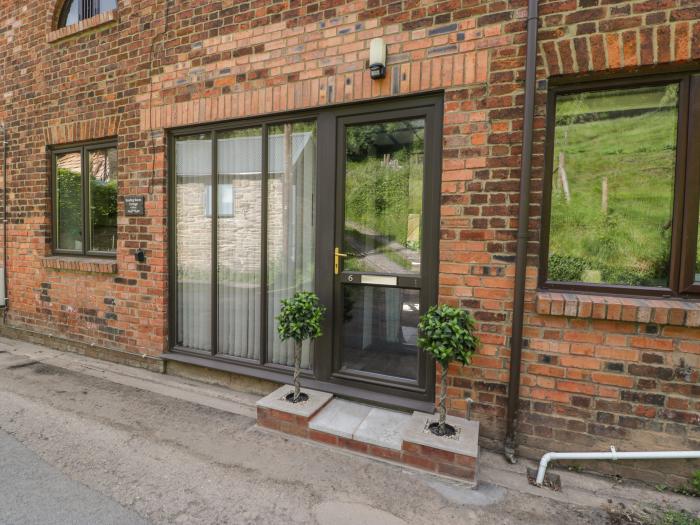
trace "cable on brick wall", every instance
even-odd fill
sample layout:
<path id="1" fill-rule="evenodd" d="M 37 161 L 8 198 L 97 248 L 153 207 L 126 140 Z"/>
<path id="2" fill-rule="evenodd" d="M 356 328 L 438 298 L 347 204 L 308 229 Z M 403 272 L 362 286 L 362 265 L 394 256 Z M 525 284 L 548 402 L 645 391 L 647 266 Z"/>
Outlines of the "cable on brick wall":
<path id="1" fill-rule="evenodd" d="M 171 0 L 164 0 L 164 19 L 163 30 L 154 36 L 151 42 L 149 53 L 149 59 L 148 78 L 150 83 L 149 88 L 149 104 L 148 108 L 149 114 L 149 130 L 152 153 L 152 159 L 151 174 L 148 192 L 152 195 L 156 169 L 156 135 L 153 129 L 153 114 L 152 110 L 153 98 L 153 85 L 152 80 L 153 72 L 154 56 L 156 52 L 156 45 L 161 44 L 160 52 L 163 52 L 165 48 L 165 37 L 167 33 L 171 4 Z"/>

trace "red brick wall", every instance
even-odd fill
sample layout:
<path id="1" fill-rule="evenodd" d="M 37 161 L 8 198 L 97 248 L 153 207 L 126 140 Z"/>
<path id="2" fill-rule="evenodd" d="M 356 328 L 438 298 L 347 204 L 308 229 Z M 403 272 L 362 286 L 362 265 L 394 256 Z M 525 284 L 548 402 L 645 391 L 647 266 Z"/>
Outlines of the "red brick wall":
<path id="1" fill-rule="evenodd" d="M 474 413 L 483 423 L 484 445 L 499 446 L 504 432 L 522 125 L 526 2 L 490 0 L 342 0 L 262 2 L 121 0 L 115 20 L 60 40 L 47 42 L 56 11 L 51 3 L 32 0 L 23 3 L 5 2 L 0 8 L 1 116 L 9 130 L 9 323 L 122 350 L 157 355 L 167 348 L 167 262 L 165 130 L 169 127 L 388 96 L 445 90 L 440 300 L 474 310 L 484 344 L 472 367 L 451 372 L 450 411 L 459 416 L 466 410 L 465 395 L 475 399 Z M 536 264 L 543 157 L 545 83 L 538 83 L 531 237 L 520 430 L 521 450 L 531 456 L 547 449 L 604 447 L 614 442 L 625 448 L 660 446 L 698 447 L 698 435 L 698 329 L 641 318 L 587 317 L 554 306 L 543 297 L 536 306 Z M 700 9 L 680 0 L 637 1 L 563 0 L 541 2 L 538 77 L 700 60 Z M 115 135 L 119 138 L 119 195 L 147 194 L 147 217 L 125 218 L 120 208 L 116 268 L 105 264 L 88 272 L 49 267 L 51 229 L 47 146 Z M 369 39 L 382 35 L 388 43 L 389 73 L 382 82 L 371 82 L 365 69 Z M 146 251 L 146 264 L 135 263 L 132 252 L 139 247 Z"/>

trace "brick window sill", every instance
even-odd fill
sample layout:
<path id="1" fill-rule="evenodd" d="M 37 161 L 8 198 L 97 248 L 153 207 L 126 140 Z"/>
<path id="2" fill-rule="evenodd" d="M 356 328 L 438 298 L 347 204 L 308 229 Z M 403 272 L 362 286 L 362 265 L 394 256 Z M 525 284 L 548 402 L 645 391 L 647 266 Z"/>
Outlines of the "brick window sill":
<path id="1" fill-rule="evenodd" d="M 47 36 L 48 43 L 52 43 L 69 37 L 74 35 L 112 22 L 117 19 L 117 10 L 111 10 L 81 21 L 77 23 L 51 31 Z"/>
<path id="2" fill-rule="evenodd" d="M 42 267 L 60 270 L 65 270 L 79 272 L 95 273 L 114 274 L 117 272 L 117 265 L 116 260 L 84 257 L 62 256 L 51 256 L 42 258 Z"/>
<path id="3" fill-rule="evenodd" d="M 691 302 L 680 299 L 649 299 L 605 296 L 552 292 L 537 292 L 536 297 L 536 310 L 538 314 L 602 320 L 622 321 L 691 327 L 700 327 L 700 303 Z"/>

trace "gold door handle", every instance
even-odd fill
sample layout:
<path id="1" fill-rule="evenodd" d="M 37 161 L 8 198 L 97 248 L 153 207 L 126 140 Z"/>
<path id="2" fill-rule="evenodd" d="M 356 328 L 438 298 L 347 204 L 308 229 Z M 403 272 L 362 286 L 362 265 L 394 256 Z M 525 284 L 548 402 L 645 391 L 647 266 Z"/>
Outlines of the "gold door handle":
<path id="1" fill-rule="evenodd" d="M 340 252 L 338 247 L 335 247 L 334 256 L 334 271 L 335 275 L 338 275 L 340 271 L 339 268 L 339 262 L 341 257 L 346 257 L 349 255 L 348 254 Z"/>

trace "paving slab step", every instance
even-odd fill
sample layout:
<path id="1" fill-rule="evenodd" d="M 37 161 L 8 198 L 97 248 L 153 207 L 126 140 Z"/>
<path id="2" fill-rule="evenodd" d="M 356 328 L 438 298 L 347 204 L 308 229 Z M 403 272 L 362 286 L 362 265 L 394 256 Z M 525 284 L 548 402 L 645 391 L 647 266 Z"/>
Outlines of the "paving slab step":
<path id="1" fill-rule="evenodd" d="M 369 406 L 340 399 L 334 398 L 314 417 L 309 421 L 309 428 L 315 430 L 342 437 L 352 439 L 356 430 L 372 410 Z"/>
<path id="2" fill-rule="evenodd" d="M 411 418 L 410 414 L 379 408 L 373 408 L 357 428 L 353 436 L 355 440 L 374 445 L 400 451 L 402 446 L 404 428 Z"/>
<path id="3" fill-rule="evenodd" d="M 309 422 L 309 428 L 329 434 L 377 446 L 399 451 L 401 450 L 403 430 L 411 418 L 410 414 L 381 408 L 377 408 L 346 400 L 335 398 L 316 414 Z"/>

